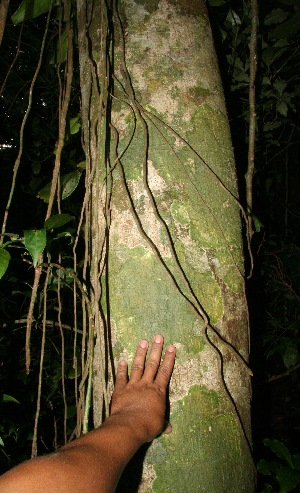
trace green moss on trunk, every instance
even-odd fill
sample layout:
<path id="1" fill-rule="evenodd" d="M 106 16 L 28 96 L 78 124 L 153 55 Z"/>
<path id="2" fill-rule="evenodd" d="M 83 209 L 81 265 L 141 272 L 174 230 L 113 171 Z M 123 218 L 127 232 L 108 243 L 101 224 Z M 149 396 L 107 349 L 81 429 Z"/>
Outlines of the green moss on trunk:
<path id="1" fill-rule="evenodd" d="M 112 110 L 113 122 L 119 133 L 119 149 L 126 187 L 121 179 L 122 173 L 120 166 L 114 174 L 110 253 L 110 282 L 111 314 L 115 330 L 115 353 L 120 355 L 120 347 L 131 360 L 138 340 L 145 336 L 150 340 L 156 332 L 162 332 L 167 344 L 172 342 L 178 345 L 178 356 L 170 389 L 172 433 L 151 446 L 146 456 L 140 492 L 177 493 L 195 492 L 226 493 L 254 493 L 254 475 L 247 442 L 251 441 L 249 412 L 250 400 L 249 376 L 238 356 L 210 332 L 210 336 L 222 355 L 225 381 L 239 413 L 238 417 L 222 381 L 219 355 L 205 336 L 203 322 L 191 304 L 202 307 L 215 329 L 246 358 L 248 354 L 247 337 L 247 313 L 244 294 L 242 242 L 235 169 L 227 118 L 209 24 L 204 3 L 165 0 L 150 2 L 121 0 L 126 47 L 125 58 L 118 44 L 116 71 L 123 86 L 115 86 L 120 99 Z M 249 435 L 244 437 L 239 418 Z M 122 98 L 128 102 L 120 106 Z"/>
<path id="2" fill-rule="evenodd" d="M 188 395 L 174 406 L 173 414 L 176 425 L 170 435 L 165 435 L 160 441 L 160 447 L 155 446 L 163 460 L 156 460 L 155 471 L 157 476 L 153 486 L 153 492 L 192 493 L 248 493 L 253 491 L 254 467 L 251 456 L 242 435 L 239 424 L 234 414 L 224 410 L 223 404 L 224 396 L 200 386 L 195 386 L 190 388 Z M 247 476 L 244 471 L 248 471 Z"/>
<path id="3" fill-rule="evenodd" d="M 177 345 L 177 359 L 170 388 L 172 434 L 155 441 L 146 454 L 139 492 L 178 493 L 254 493 L 254 475 L 247 442 L 251 442 L 250 425 L 250 393 L 249 374 L 239 354 L 248 357 L 248 334 L 247 309 L 244 294 L 242 241 L 235 168 L 225 105 L 209 23 L 204 1 L 178 0 L 121 0 L 119 5 L 122 29 L 118 15 L 114 15 L 114 82 L 111 103 L 110 140 L 112 193 L 109 204 L 108 285 L 106 296 L 112 345 L 115 361 L 125 354 L 131 361 L 138 340 L 145 337 L 150 340 L 157 331 L 164 335 L 166 344 L 171 342 Z M 205 312 L 215 331 L 209 330 L 210 343 L 205 330 L 201 309 Z M 129 491 L 131 487 L 121 482 L 120 491 Z M 223 379 L 220 372 L 221 364 L 220 353 L 222 358 Z M 105 190 L 106 179 L 98 196 Z M 240 422 L 248 434 L 245 438 Z M 126 49 L 122 52 L 123 36 Z M 230 344 L 223 343 L 218 334 Z"/>

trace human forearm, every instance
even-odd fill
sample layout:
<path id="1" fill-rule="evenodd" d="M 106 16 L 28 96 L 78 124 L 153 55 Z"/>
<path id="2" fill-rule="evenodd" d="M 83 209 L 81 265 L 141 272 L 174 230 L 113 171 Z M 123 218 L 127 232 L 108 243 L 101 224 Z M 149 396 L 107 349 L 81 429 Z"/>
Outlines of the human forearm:
<path id="1" fill-rule="evenodd" d="M 164 422 L 166 406 L 166 392 L 173 368 L 175 357 L 175 346 L 169 346 L 160 365 L 163 343 L 163 338 L 158 334 L 154 339 L 149 357 L 145 366 L 148 343 L 144 339 L 139 343 L 132 366 L 130 380 L 128 381 L 127 363 L 123 361 L 118 364 L 115 389 L 112 397 L 111 408 L 111 415 L 100 428 L 85 435 L 61 448 L 57 453 L 26 462 L 17 467 L 0 477 L 0 489 L 1 493 L 87 493 L 113 493 L 122 472 L 127 463 L 144 442 L 153 440 L 157 435 L 164 431 Z M 165 432 L 170 431 L 169 426 Z"/>
<path id="2" fill-rule="evenodd" d="M 112 493 L 115 489 L 122 472 L 127 463 L 142 444 L 141 440 L 132 432 L 132 428 L 120 417 L 112 416 L 99 428 L 60 449 L 57 453 L 32 460 L 24 463 L 1 477 L 0 483 L 1 487 L 1 493 L 40 493 L 44 491 L 48 493 Z"/>
<path id="3" fill-rule="evenodd" d="M 62 448 L 57 455 L 62 462 L 68 461 L 74 467 L 76 478 L 75 485 L 77 489 L 72 490 L 79 493 L 78 484 L 82 480 L 81 471 L 84 477 L 84 484 L 83 491 L 90 493 L 109 493 L 113 492 L 124 469 L 128 462 L 145 441 L 141 437 L 141 433 L 138 432 L 138 427 L 136 422 L 131 424 L 128 419 L 124 419 L 123 416 L 110 416 L 103 424 L 100 428 L 91 432 L 86 435 Z"/>

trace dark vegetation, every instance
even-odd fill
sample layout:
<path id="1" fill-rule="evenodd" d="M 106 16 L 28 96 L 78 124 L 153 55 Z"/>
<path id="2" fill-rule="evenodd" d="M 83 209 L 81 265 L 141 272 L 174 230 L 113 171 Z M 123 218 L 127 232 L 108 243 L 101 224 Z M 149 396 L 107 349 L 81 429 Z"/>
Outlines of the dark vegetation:
<path id="1" fill-rule="evenodd" d="M 300 141 L 299 112 L 300 93 L 299 58 L 300 42 L 299 3 L 295 0 L 280 0 L 276 2 L 259 2 L 259 17 L 256 89 L 256 115 L 257 119 L 255 169 L 253 185 L 253 216 L 256 232 L 253 237 L 254 271 L 252 277 L 246 282 L 250 314 L 252 339 L 251 354 L 251 364 L 254 372 L 253 385 L 253 426 L 255 459 L 258 463 L 259 479 L 258 491 L 300 492 L 300 353 L 300 214 L 299 145 Z M 249 48 L 251 15 L 250 2 L 218 1 L 211 0 L 210 13 L 223 80 L 230 121 L 242 200 L 245 194 L 245 182 L 244 177 L 247 167 L 249 107 Z"/>
<path id="2" fill-rule="evenodd" d="M 247 283 L 252 335 L 251 364 L 254 372 L 253 385 L 253 415 L 254 453 L 259 473 L 258 492 L 294 493 L 300 490 L 300 197 L 299 155 L 300 149 L 300 6 L 298 0 L 275 0 L 271 2 L 259 1 L 259 17 L 256 92 L 256 149 L 252 215 L 255 233 L 252 239 L 254 271 Z M 58 20 L 54 17 L 50 24 L 45 57 L 36 85 L 24 137 L 23 154 L 6 231 L 13 234 L 1 240 L 5 243 L 10 242 L 11 261 L 0 283 L 0 448 L 0 472 L 29 457 L 34 420 L 40 356 L 42 291 L 34 314 L 35 322 L 32 334 L 32 362 L 29 377 L 25 373 L 24 334 L 25 320 L 29 304 L 32 279 L 32 266 L 27 262 L 24 248 L 16 235 L 23 239 L 24 230 L 42 229 L 47 203 L 47 185 L 51 179 L 54 153 L 58 131 L 58 84 L 57 71 L 65 59 L 63 42 L 58 48 Z M 28 103 L 29 88 L 39 57 L 39 50 L 46 23 L 44 15 L 14 27 L 10 19 L 20 2 L 12 2 L 1 47 L 0 114 L 0 153 L 1 219 L 11 184 L 12 170 L 18 151 L 20 125 Z M 238 172 L 241 199 L 245 200 L 245 174 L 247 166 L 249 106 L 249 47 L 251 16 L 250 1 L 210 0 L 209 11 L 224 85 Z M 75 67 L 67 140 L 62 158 L 66 192 L 62 212 L 67 215 L 65 224 L 57 224 L 48 231 L 47 247 L 53 259 L 64 256 L 66 266 L 72 257 L 72 244 L 83 194 L 83 184 L 81 179 L 83 155 L 80 138 L 78 73 Z M 63 406 L 60 336 L 54 323 L 48 322 L 44 363 L 43 397 L 41 406 L 38 443 L 41 454 L 58 446 L 64 441 L 62 413 Z M 71 436 L 76 424 L 76 404 L 74 394 L 72 311 L 68 314 L 68 298 L 73 296 L 66 282 L 60 294 L 64 296 L 65 352 L 64 380 L 68 412 L 67 435 Z M 50 298 L 47 318 L 56 320 L 58 289 L 57 276 L 49 281 Z M 17 49 L 18 57 L 11 67 Z"/>

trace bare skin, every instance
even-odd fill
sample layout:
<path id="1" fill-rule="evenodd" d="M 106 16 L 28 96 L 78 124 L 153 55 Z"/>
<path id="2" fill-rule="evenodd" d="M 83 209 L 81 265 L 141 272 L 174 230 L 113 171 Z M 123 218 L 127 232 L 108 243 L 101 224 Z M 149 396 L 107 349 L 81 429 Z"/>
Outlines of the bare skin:
<path id="1" fill-rule="evenodd" d="M 132 366 L 130 380 L 128 380 L 128 369 L 126 361 L 121 361 L 118 366 L 115 389 L 112 396 L 111 409 L 111 414 L 101 427 L 85 435 L 61 448 L 57 453 L 25 462 L 6 473 L 0 477 L 0 493 L 113 493 L 123 470 L 131 458 L 144 443 L 151 441 L 162 432 L 166 433 L 171 431 L 170 425 L 165 429 L 166 397 L 166 392 L 171 376 L 174 364 L 176 350 L 174 345 L 167 347 L 162 363 L 161 358 L 163 346 L 163 337 L 157 334 L 154 338 L 149 356 L 146 363 L 146 356 L 148 349 L 148 343 L 145 339 L 139 342 Z"/>

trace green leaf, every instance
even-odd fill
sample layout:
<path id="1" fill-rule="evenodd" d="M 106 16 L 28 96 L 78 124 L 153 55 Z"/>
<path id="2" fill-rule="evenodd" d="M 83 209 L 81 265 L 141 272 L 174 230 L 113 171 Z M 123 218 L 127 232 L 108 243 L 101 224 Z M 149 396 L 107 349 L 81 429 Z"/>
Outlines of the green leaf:
<path id="1" fill-rule="evenodd" d="M 58 214 L 48 218 L 44 225 L 46 229 L 46 230 L 50 230 L 58 228 L 70 222 L 75 217 L 69 214 Z"/>
<path id="2" fill-rule="evenodd" d="M 76 171 L 71 172 L 61 176 L 61 196 L 62 200 L 63 200 L 70 196 L 74 191 L 77 187 L 79 183 L 81 175 L 80 171 L 76 170 Z M 37 197 L 43 199 L 47 204 L 49 201 L 51 186 L 51 182 L 46 185 L 38 192 Z"/>
<path id="3" fill-rule="evenodd" d="M 274 48 L 280 48 L 285 47 L 287 50 L 290 45 L 290 42 L 286 39 L 280 39 L 276 41 L 273 45 Z"/>
<path id="4" fill-rule="evenodd" d="M 257 464 L 257 470 L 260 474 L 265 475 L 271 475 L 271 471 L 269 466 L 269 462 L 265 459 L 261 459 Z"/>
<path id="5" fill-rule="evenodd" d="M 55 52 L 54 53 L 49 60 L 49 64 L 53 65 L 57 63 L 61 63 L 60 64 L 66 61 L 67 57 L 67 32 L 63 31 L 60 37 L 57 39 L 56 44 Z"/>
<path id="6" fill-rule="evenodd" d="M 69 125 L 70 127 L 70 134 L 72 135 L 77 134 L 81 127 L 81 120 L 80 115 L 79 115 L 75 117 L 70 119 Z"/>
<path id="7" fill-rule="evenodd" d="M 254 227 L 254 228 L 256 232 L 260 232 L 263 227 L 264 229 L 264 225 L 263 224 L 256 215 L 252 214 L 251 215 L 253 221 Z"/>
<path id="8" fill-rule="evenodd" d="M 282 466 L 278 472 L 276 477 L 280 486 L 280 490 L 279 493 L 288 493 L 295 489 L 299 483 L 300 477 L 299 471 L 296 471 L 287 466 Z"/>
<path id="9" fill-rule="evenodd" d="M 263 86 L 267 86 L 269 87 L 271 86 L 271 82 L 269 77 L 265 76 L 264 76 L 262 80 L 262 84 Z"/>
<path id="10" fill-rule="evenodd" d="M 86 161 L 84 161 L 86 160 L 82 161 L 77 164 L 76 165 L 77 168 L 80 169 L 84 169 L 85 171 L 86 167 Z"/>
<path id="11" fill-rule="evenodd" d="M 263 441 L 264 445 L 270 448 L 279 458 L 284 460 L 292 469 L 293 467 L 293 463 L 290 451 L 289 450 L 282 442 L 276 439 L 268 439 L 268 438 Z"/>
<path id="12" fill-rule="evenodd" d="M 287 369 L 291 368 L 299 362 L 299 353 L 298 349 L 297 344 L 292 341 L 289 341 L 289 343 L 285 348 L 283 356 L 283 360 L 285 365 Z"/>
<path id="13" fill-rule="evenodd" d="M 39 257 L 43 252 L 46 245 L 46 229 L 39 230 L 24 230 L 24 242 L 25 246 L 32 257 L 33 261 L 34 267 L 36 267 Z"/>
<path id="14" fill-rule="evenodd" d="M 274 493 L 274 491 L 271 485 L 269 484 L 264 484 L 263 489 L 262 488 L 261 493 Z"/>
<path id="15" fill-rule="evenodd" d="M 2 278 L 6 271 L 8 267 L 10 259 L 11 258 L 9 252 L 3 248 L 1 246 L 0 248 L 0 279 Z"/>
<path id="16" fill-rule="evenodd" d="M 68 237 L 70 238 L 69 242 L 69 246 L 70 245 L 74 243 L 74 238 L 73 234 L 68 231 L 64 231 L 64 232 L 58 234 L 55 238 L 56 239 L 62 238 L 66 238 Z"/>
<path id="17" fill-rule="evenodd" d="M 75 417 L 77 414 L 77 409 L 76 405 L 68 405 L 67 414 L 68 419 Z"/>
<path id="18" fill-rule="evenodd" d="M 287 83 L 283 80 L 279 79 L 275 81 L 273 85 L 276 90 L 281 97 L 287 85 Z"/>
<path id="19" fill-rule="evenodd" d="M 265 25 L 278 24 L 286 20 L 290 13 L 279 8 L 271 11 L 265 18 Z"/>
<path id="20" fill-rule="evenodd" d="M 287 20 L 283 23 L 279 25 L 273 30 L 271 38 L 273 39 L 288 38 L 298 33 L 299 31 L 300 17 L 300 10 L 297 10 L 290 19 Z"/>
<path id="21" fill-rule="evenodd" d="M 32 19 L 36 17 L 49 11 L 53 0 L 23 0 L 22 2 L 11 18 L 14 25 L 17 25 L 25 20 Z"/>
<path id="22" fill-rule="evenodd" d="M 293 455 L 293 462 L 295 470 L 300 471 L 300 453 L 295 453 L 297 454 Z"/>
<path id="23" fill-rule="evenodd" d="M 242 25 L 241 24 L 241 20 L 237 12 L 236 12 L 232 9 L 231 9 L 228 14 L 226 20 L 227 21 L 234 27 Z"/>
<path id="24" fill-rule="evenodd" d="M 3 394 L 3 402 L 14 402 L 18 404 L 20 404 L 20 402 L 18 400 L 11 396 L 6 394 Z"/>
<path id="25" fill-rule="evenodd" d="M 266 134 L 269 131 L 273 131 L 281 126 L 282 123 L 280 122 L 268 122 L 263 126 L 263 130 Z"/>
<path id="26" fill-rule="evenodd" d="M 4 446 L 4 443 L 1 437 L 0 438 L 0 446 Z"/>
<path id="27" fill-rule="evenodd" d="M 288 108 L 287 104 L 283 101 L 280 101 L 276 106 L 277 110 L 282 116 L 286 117 L 288 112 Z"/>
<path id="28" fill-rule="evenodd" d="M 50 182 L 42 188 L 37 194 L 37 197 L 41 199 L 46 203 L 50 202 L 49 201 L 51 186 L 51 182 Z"/>
<path id="29" fill-rule="evenodd" d="M 76 374 L 75 374 L 75 370 L 72 366 L 67 373 L 67 378 L 70 379 L 75 379 L 75 376 L 77 377 L 81 376 L 81 367 L 77 368 Z"/>
<path id="30" fill-rule="evenodd" d="M 62 199 L 63 200 L 70 196 L 75 190 L 77 187 L 79 183 L 81 175 L 81 171 L 74 171 L 63 176 L 61 181 L 61 185 Z"/>

